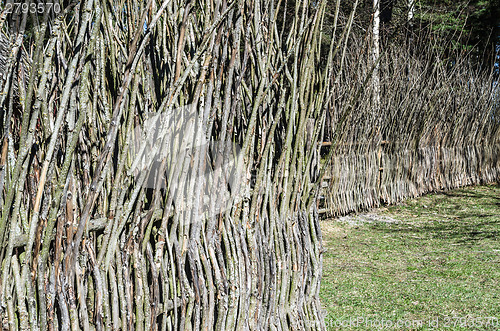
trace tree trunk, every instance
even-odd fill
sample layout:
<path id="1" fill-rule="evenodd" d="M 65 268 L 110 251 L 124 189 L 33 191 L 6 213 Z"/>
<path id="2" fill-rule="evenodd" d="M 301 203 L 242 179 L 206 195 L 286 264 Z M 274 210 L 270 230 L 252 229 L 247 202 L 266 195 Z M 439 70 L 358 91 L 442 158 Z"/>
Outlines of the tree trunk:
<path id="1" fill-rule="evenodd" d="M 415 0 L 408 0 L 408 22 L 410 26 L 413 24 L 414 13 L 415 9 Z"/>
<path id="2" fill-rule="evenodd" d="M 373 72 L 372 77 L 373 91 L 373 116 L 377 116 L 380 110 L 380 76 L 379 69 L 380 47 L 380 0 L 373 0 L 373 32 L 372 30 L 373 36 L 372 59 Z"/>

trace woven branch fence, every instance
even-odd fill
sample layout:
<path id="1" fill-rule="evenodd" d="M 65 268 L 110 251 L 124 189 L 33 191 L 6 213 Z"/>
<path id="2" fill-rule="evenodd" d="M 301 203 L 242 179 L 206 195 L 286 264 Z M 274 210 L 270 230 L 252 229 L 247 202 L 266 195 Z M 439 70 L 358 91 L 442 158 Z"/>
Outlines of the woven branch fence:
<path id="1" fill-rule="evenodd" d="M 334 28 L 327 37 L 336 42 L 322 52 L 326 1 L 196 0 L 101 1 L 65 1 L 61 13 L 39 15 L 10 13 L 2 7 L 0 22 L 3 49 L 0 106 L 1 131 L 0 196 L 0 328 L 14 330 L 109 330 L 192 330 L 281 330 L 324 329 L 318 294 L 321 274 L 321 233 L 314 201 L 317 195 L 318 143 L 326 115 L 327 82 L 334 76 L 333 66 L 318 65 L 322 58 L 332 60 L 341 54 L 335 51 L 347 36 Z"/>
<path id="2" fill-rule="evenodd" d="M 334 141 L 327 157 L 329 165 L 323 178 L 328 179 L 329 184 L 324 193 L 326 210 L 329 214 L 340 215 L 394 203 L 430 192 L 500 181 L 500 116 L 499 91 L 494 72 L 476 68 L 468 54 L 457 54 L 451 59 L 443 59 L 442 45 L 429 45 L 429 38 L 421 39 L 415 37 L 408 43 L 403 42 L 387 46 L 379 61 L 381 101 L 379 108 L 375 109 L 373 98 L 374 88 L 371 81 L 373 65 L 365 55 L 371 46 L 360 38 L 351 38 L 350 51 L 345 58 L 345 69 L 335 86 L 336 92 L 331 100 L 328 121 L 331 130 L 326 135 Z M 350 107 L 355 108 L 346 115 L 345 109 Z"/>

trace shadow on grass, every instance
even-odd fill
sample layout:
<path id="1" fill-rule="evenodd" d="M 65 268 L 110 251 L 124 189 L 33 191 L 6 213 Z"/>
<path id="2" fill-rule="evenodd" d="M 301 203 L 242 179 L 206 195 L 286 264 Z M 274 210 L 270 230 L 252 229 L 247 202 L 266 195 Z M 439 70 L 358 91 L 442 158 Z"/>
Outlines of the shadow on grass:
<path id="1" fill-rule="evenodd" d="M 483 193 L 476 190 L 472 188 L 467 188 L 467 187 L 457 190 L 450 191 L 440 192 L 440 194 L 450 198 L 467 198 L 488 199 L 492 199 L 500 201 L 500 197 L 494 191 L 500 189 L 500 183 L 495 185 L 490 185 L 485 187 L 490 188 L 491 191 Z"/>
<path id="2" fill-rule="evenodd" d="M 472 225 L 468 224 L 461 224 L 457 222 L 444 223 L 434 222 L 430 224 L 418 227 L 400 226 L 398 228 L 390 227 L 375 227 L 376 230 L 389 234 L 394 234 L 407 235 L 411 238 L 430 239 L 434 239 L 449 240 L 455 243 L 469 244 L 486 239 L 498 239 L 500 235 L 500 221 L 495 222 L 476 223 Z"/>
<path id="3" fill-rule="evenodd" d="M 499 193 L 500 185 L 490 185 L 484 190 L 476 188 L 464 189 L 441 193 L 433 198 L 430 206 L 425 208 L 424 216 L 416 218 L 415 222 L 403 222 L 389 226 L 375 226 L 376 230 L 394 234 L 406 235 L 410 238 L 435 239 L 449 240 L 459 244 L 472 244 L 475 242 L 486 239 L 499 239 L 500 233 L 500 197 Z M 471 201 L 456 201 L 464 198 L 473 200 Z"/>

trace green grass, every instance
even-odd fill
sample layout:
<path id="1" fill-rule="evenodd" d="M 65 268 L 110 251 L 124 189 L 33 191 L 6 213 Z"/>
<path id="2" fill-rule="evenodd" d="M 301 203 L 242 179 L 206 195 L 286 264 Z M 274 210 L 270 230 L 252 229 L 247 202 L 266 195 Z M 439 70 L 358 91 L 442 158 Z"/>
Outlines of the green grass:
<path id="1" fill-rule="evenodd" d="M 385 321 L 383 326 L 407 322 L 406 326 L 400 324 L 388 329 L 432 329 L 435 325 L 442 329 L 462 329 L 466 322 L 469 329 L 500 329 L 500 186 L 483 186 L 463 189 L 445 193 L 433 194 L 376 211 L 380 216 L 387 216 L 401 221 L 397 223 L 380 222 L 355 224 L 330 220 L 322 222 L 324 244 L 326 251 L 323 256 L 323 274 L 321 294 L 322 304 L 326 311 L 325 321 L 329 330 L 342 329 L 340 322 L 348 329 L 376 329 L 381 326 L 380 322 Z M 497 318 L 486 328 L 489 317 Z"/>

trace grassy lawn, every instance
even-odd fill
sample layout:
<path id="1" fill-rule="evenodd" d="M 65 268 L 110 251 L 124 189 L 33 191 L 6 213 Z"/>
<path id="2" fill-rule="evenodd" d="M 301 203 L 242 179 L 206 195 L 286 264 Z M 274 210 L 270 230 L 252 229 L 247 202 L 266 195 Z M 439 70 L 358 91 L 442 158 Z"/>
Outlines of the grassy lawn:
<path id="1" fill-rule="evenodd" d="M 500 186 L 483 186 L 463 189 L 445 193 L 433 194 L 376 211 L 366 216 L 347 217 L 342 220 L 327 220 L 322 223 L 324 244 L 326 251 L 323 256 L 323 275 L 321 297 L 326 313 L 325 321 L 329 330 L 342 329 L 420 329 L 500 329 Z"/>

